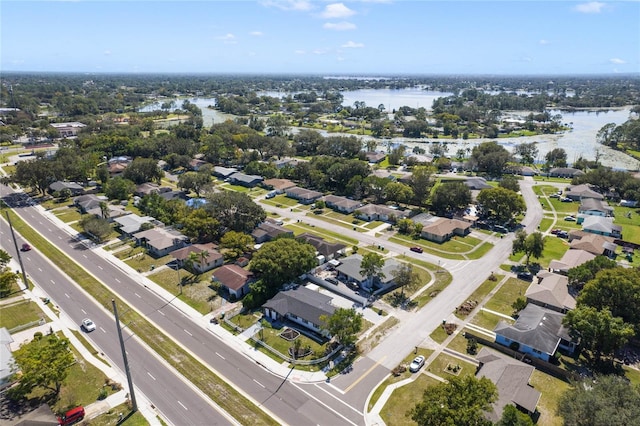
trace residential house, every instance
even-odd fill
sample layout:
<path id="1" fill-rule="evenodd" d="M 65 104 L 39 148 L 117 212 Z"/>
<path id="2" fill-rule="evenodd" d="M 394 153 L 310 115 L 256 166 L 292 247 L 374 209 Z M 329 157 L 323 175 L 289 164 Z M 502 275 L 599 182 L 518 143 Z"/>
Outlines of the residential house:
<path id="1" fill-rule="evenodd" d="M 188 165 L 190 169 L 194 171 L 198 171 L 203 165 L 210 164 L 205 161 L 200 159 L 195 158 L 190 160 Z"/>
<path id="2" fill-rule="evenodd" d="M 127 156 L 120 156 L 118 157 L 114 157 L 108 160 L 107 164 L 107 168 L 111 177 L 121 175 L 128 166 L 132 161 L 132 158 Z"/>
<path id="3" fill-rule="evenodd" d="M 270 241 L 281 235 L 288 235 L 293 236 L 293 231 L 271 222 L 265 221 L 258 225 L 258 227 L 253 230 L 251 234 L 255 238 L 257 245 L 265 242 Z"/>
<path id="4" fill-rule="evenodd" d="M 512 325 L 501 320 L 494 329 L 497 343 L 548 362 L 552 359 L 559 349 L 563 349 L 572 354 L 577 344 L 571 340 L 568 329 L 563 326 L 562 322 L 564 314 L 529 303 L 520 313 L 516 322 Z"/>
<path id="5" fill-rule="evenodd" d="M 408 216 L 408 212 L 392 207 L 376 204 L 367 204 L 356 209 L 354 213 L 358 219 L 369 221 L 378 221 L 391 222 Z"/>
<path id="6" fill-rule="evenodd" d="M 84 193 L 84 187 L 76 182 L 57 181 L 49 184 L 49 189 L 52 193 L 59 192 L 64 190 L 68 190 L 72 196 L 77 196 Z"/>
<path id="7" fill-rule="evenodd" d="M 472 224 L 469 222 L 457 219 L 437 218 L 438 219 L 427 225 L 422 227 L 421 236 L 426 239 L 433 242 L 442 243 L 448 240 L 455 235 L 460 236 L 464 236 L 469 235 Z"/>
<path id="8" fill-rule="evenodd" d="M 588 216 L 578 216 L 578 223 L 582 223 L 583 231 L 616 238 L 622 238 L 622 226 L 613 224 L 613 218 L 609 217 L 595 216 Z"/>
<path id="9" fill-rule="evenodd" d="M 134 195 L 141 197 L 155 193 L 159 194 L 172 191 L 172 189 L 168 187 L 160 187 L 157 183 L 153 182 L 147 182 L 137 186 L 135 192 L 134 190 Z"/>
<path id="10" fill-rule="evenodd" d="M 263 181 L 262 184 L 265 188 L 273 190 L 278 194 L 284 194 L 287 189 L 292 188 L 297 185 L 288 179 L 279 179 L 273 178 L 275 179 L 268 179 Z"/>
<path id="11" fill-rule="evenodd" d="M 119 229 L 124 235 L 129 236 L 139 231 L 143 225 L 148 224 L 152 227 L 162 227 L 165 225 L 163 223 L 150 216 L 146 216 L 142 217 L 132 213 L 121 217 L 114 218 L 114 221 Z"/>
<path id="12" fill-rule="evenodd" d="M 569 233 L 570 249 L 577 249 L 586 251 L 595 255 L 604 255 L 609 257 L 614 255 L 618 246 L 614 242 L 614 238 L 591 233 L 579 230 L 574 230 Z"/>
<path id="13" fill-rule="evenodd" d="M 324 328 L 325 322 L 322 318 L 325 316 L 329 317 L 333 314 L 336 308 L 331 304 L 332 298 L 319 292 L 311 290 L 303 286 L 298 286 L 297 288 L 284 291 L 281 291 L 272 298 L 262 305 L 266 318 L 275 321 L 281 321 L 285 319 L 305 327 L 314 332 L 329 337 L 328 333 Z"/>
<path id="14" fill-rule="evenodd" d="M 181 190 L 170 190 L 166 191 L 162 191 L 158 193 L 159 196 L 168 201 L 176 199 L 186 201 L 188 198 L 186 192 Z"/>
<path id="15" fill-rule="evenodd" d="M 381 271 L 384 277 L 375 279 L 374 284 L 365 276 L 361 274 L 361 265 L 363 257 L 359 254 L 355 254 L 341 259 L 341 264 L 335 268 L 338 274 L 338 278 L 345 282 L 352 282 L 356 284 L 367 291 L 371 291 L 375 288 L 387 288 L 393 285 L 394 275 L 394 271 L 402 264 L 394 259 L 386 259 L 383 267 Z"/>
<path id="16" fill-rule="evenodd" d="M 217 177 L 221 179 L 225 179 L 230 178 L 231 175 L 238 172 L 239 171 L 235 168 L 231 168 L 219 166 L 214 166 L 214 175 Z"/>
<path id="17" fill-rule="evenodd" d="M 50 125 L 57 130 L 61 138 L 67 138 L 76 137 L 81 130 L 87 125 L 79 122 L 65 122 L 63 123 L 51 123 Z"/>
<path id="18" fill-rule="evenodd" d="M 14 373 L 12 369 L 14 360 L 10 346 L 14 341 L 6 327 L 0 327 L 0 389 L 3 389 L 11 384 L 11 378 Z"/>
<path id="19" fill-rule="evenodd" d="M 609 217 L 613 216 L 614 209 L 605 202 L 601 200 L 593 198 L 582 198 L 578 211 L 579 214 Z"/>
<path id="20" fill-rule="evenodd" d="M 595 191 L 587 184 L 583 184 L 570 187 L 566 190 L 564 195 L 568 198 L 570 198 L 574 201 L 579 201 L 584 198 L 592 198 L 600 200 L 604 199 L 603 195 Z"/>
<path id="21" fill-rule="evenodd" d="M 254 175 L 248 175 L 240 172 L 236 172 L 229 177 L 231 183 L 247 187 L 252 188 L 259 184 L 264 180 L 262 176 Z"/>
<path id="22" fill-rule="evenodd" d="M 365 159 L 370 163 L 379 163 L 383 161 L 386 157 L 386 154 L 382 152 L 366 152 L 365 155 Z"/>
<path id="23" fill-rule="evenodd" d="M 239 299 L 250 291 L 250 287 L 249 285 L 253 279 L 253 274 L 249 271 L 235 264 L 228 264 L 220 267 L 213 272 L 212 279 L 220 283 L 220 285 L 228 291 L 230 295 L 238 299 Z"/>
<path id="24" fill-rule="evenodd" d="M 567 276 L 554 273 L 543 270 L 537 274 L 537 281 L 532 282 L 525 293 L 527 303 L 532 303 L 561 313 L 565 313 L 569 310 L 574 309 L 576 305 L 575 295 L 570 291 Z"/>
<path id="25" fill-rule="evenodd" d="M 138 232 L 132 235 L 136 240 L 137 244 L 146 248 L 151 255 L 155 257 L 162 257 L 177 249 L 187 245 L 191 242 L 188 237 L 175 230 L 164 228 L 153 228 L 143 231 Z"/>
<path id="26" fill-rule="evenodd" d="M 549 177 L 572 178 L 578 176 L 584 175 L 583 171 L 575 168 L 565 167 L 560 168 L 554 168 L 550 169 L 548 175 Z"/>
<path id="27" fill-rule="evenodd" d="M 171 252 L 172 257 L 176 260 L 179 267 L 183 267 L 192 258 L 191 254 L 193 253 L 197 256 L 193 257 L 191 266 L 190 267 L 200 274 L 223 265 L 224 261 L 223 255 L 217 251 L 217 245 L 210 243 L 207 244 L 194 244 L 175 250 Z"/>
<path id="28" fill-rule="evenodd" d="M 595 258 L 595 255 L 586 251 L 582 250 L 574 249 L 569 249 L 563 256 L 560 260 L 552 260 L 549 265 L 549 271 L 559 273 L 565 275 L 567 274 L 569 269 L 573 268 Z"/>
<path id="29" fill-rule="evenodd" d="M 338 211 L 342 213 L 348 214 L 352 213 L 363 204 L 359 201 L 353 200 L 345 197 L 332 195 L 323 196 L 323 200 L 326 206 L 334 210 Z"/>
<path id="30" fill-rule="evenodd" d="M 496 424 L 502 417 L 504 408 L 508 405 L 513 405 L 520 410 L 530 415 L 535 413 L 542 393 L 533 388 L 529 383 L 535 368 L 529 365 L 484 346 L 475 357 L 480 364 L 476 373 L 477 378 L 486 377 L 496 385 L 499 397 L 491 404 L 491 409 L 486 414 L 487 419 Z"/>
<path id="31" fill-rule="evenodd" d="M 100 196 L 93 194 L 85 194 L 77 197 L 73 199 L 74 205 L 79 209 L 82 214 L 86 213 L 90 210 L 100 206 L 101 203 L 108 203 L 108 198 L 104 196 Z"/>
<path id="32" fill-rule="evenodd" d="M 302 233 L 296 237 L 298 240 L 302 240 L 311 245 L 316 249 L 317 254 L 323 256 L 325 262 L 333 259 L 343 254 L 346 247 L 346 245 L 341 243 L 330 243 L 319 237 L 312 234 L 307 233 Z"/>
<path id="33" fill-rule="evenodd" d="M 410 152 L 405 156 L 404 163 L 407 164 L 428 164 L 433 162 L 434 158 L 433 156 L 429 155 L 412 153 Z"/>
<path id="34" fill-rule="evenodd" d="M 297 200 L 303 204 L 310 204 L 314 202 L 318 199 L 324 195 L 320 192 L 311 190 L 299 187 L 296 186 L 285 190 L 286 196 Z"/>
<path id="35" fill-rule="evenodd" d="M 481 177 L 469 177 L 464 180 L 465 185 L 471 190 L 479 190 L 491 188 L 491 184 L 490 186 L 485 179 Z"/>
<path id="36" fill-rule="evenodd" d="M 277 169 L 281 169 L 287 166 L 295 167 L 298 163 L 300 161 L 294 158 L 282 158 L 284 159 L 280 159 L 273 161 L 273 163 Z"/>
<path id="37" fill-rule="evenodd" d="M 123 205 L 106 204 L 106 208 L 105 210 L 100 206 L 96 206 L 85 211 L 87 214 L 106 219 L 110 222 L 112 222 L 117 218 L 125 216 L 131 214 Z"/>
<path id="38" fill-rule="evenodd" d="M 537 174 L 536 170 L 529 166 L 522 166 L 517 169 L 517 173 L 523 176 L 533 176 Z"/>

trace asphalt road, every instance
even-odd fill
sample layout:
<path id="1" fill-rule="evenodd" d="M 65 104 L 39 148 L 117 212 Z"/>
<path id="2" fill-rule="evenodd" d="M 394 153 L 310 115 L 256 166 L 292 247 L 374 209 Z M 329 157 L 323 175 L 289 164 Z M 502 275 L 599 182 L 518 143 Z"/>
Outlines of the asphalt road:
<path id="1" fill-rule="evenodd" d="M 200 324 L 196 323 L 163 299 L 147 289 L 125 270 L 107 260 L 71 237 L 37 209 L 27 204 L 16 209 L 21 218 L 42 235 L 107 286 L 123 300 L 153 323 L 175 342 L 187 349 L 226 381 L 242 391 L 282 423 L 294 425 L 364 425 L 363 413 L 359 410 L 341 403 L 341 395 L 330 386 L 302 385 L 292 383 L 273 375 L 247 357 L 240 355 Z M 219 414 L 190 418 L 191 414 L 205 411 L 191 394 L 183 394 L 181 390 L 170 385 L 171 379 L 164 381 L 158 380 L 149 382 L 154 388 L 162 387 L 168 395 L 165 408 L 163 397 L 152 392 L 148 394 L 149 399 L 163 412 L 171 407 L 182 407 L 182 421 L 175 421 L 175 416 L 167 416 L 175 425 L 185 424 L 188 417 L 191 424 L 210 424 Z M 80 291 L 69 289 L 63 292 L 47 283 L 47 276 L 36 276 L 32 263 L 27 261 L 24 268 L 38 281 L 44 278 L 43 287 L 63 310 L 72 309 L 72 318 L 78 322 L 87 315 L 75 306 L 90 306 L 94 309 L 95 303 L 85 300 L 80 303 L 62 304 L 63 299 L 67 299 Z M 111 338 L 97 344 L 102 349 L 110 346 L 117 347 L 116 333 Z M 95 317 L 94 321 L 99 325 L 108 318 Z M 3 195 L 8 193 L 7 187 L 3 187 Z M 139 363 L 147 358 L 141 357 Z"/>

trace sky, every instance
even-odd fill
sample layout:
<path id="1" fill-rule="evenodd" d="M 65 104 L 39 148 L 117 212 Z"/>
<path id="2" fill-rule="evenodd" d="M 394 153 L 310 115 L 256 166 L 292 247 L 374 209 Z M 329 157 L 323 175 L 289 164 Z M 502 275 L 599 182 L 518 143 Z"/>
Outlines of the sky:
<path id="1" fill-rule="evenodd" d="M 120 73 L 203 73 L 361 75 L 563 75 L 640 73 L 640 0 L 612 2 L 606 1 L 579 2 L 558 0 L 543 1 L 373 0 L 346 1 L 300 0 L 181 1 L 177 0 L 61 1 L 0 0 L 0 71 Z"/>

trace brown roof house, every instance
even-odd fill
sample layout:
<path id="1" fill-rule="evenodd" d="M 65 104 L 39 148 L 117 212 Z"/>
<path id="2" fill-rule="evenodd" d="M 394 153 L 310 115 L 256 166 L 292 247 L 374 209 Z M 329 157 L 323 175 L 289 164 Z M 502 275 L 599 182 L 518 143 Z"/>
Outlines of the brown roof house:
<path id="1" fill-rule="evenodd" d="M 552 260 L 549 265 L 549 271 L 551 271 L 566 275 L 569 269 L 581 265 L 586 262 L 595 258 L 595 255 L 584 250 L 570 249 L 563 256 L 560 260 Z"/>
<path id="2" fill-rule="evenodd" d="M 283 194 L 287 189 L 292 188 L 297 185 L 288 179 L 279 179 L 275 178 L 273 179 L 268 179 L 263 181 L 262 184 L 265 187 L 276 191 L 277 194 Z"/>
<path id="3" fill-rule="evenodd" d="M 209 243 L 207 244 L 194 244 L 175 250 L 171 254 L 172 256 L 177 262 L 180 267 L 185 266 L 185 264 L 191 263 L 191 268 L 199 273 L 203 273 L 212 269 L 223 265 L 224 261 L 223 255 L 218 252 L 215 244 Z M 193 259 L 190 263 L 189 259 Z M 190 255 L 195 254 L 195 256 Z"/>
<path id="4" fill-rule="evenodd" d="M 255 238 L 257 245 L 265 242 L 270 241 L 281 235 L 289 235 L 293 236 L 293 231 L 271 222 L 265 221 L 258 225 L 258 227 L 253 230 L 251 234 Z"/>
<path id="5" fill-rule="evenodd" d="M 569 233 L 570 249 L 576 249 L 583 250 L 595 255 L 601 255 L 610 256 L 614 254 L 618 246 L 614 242 L 614 238 L 578 230 L 574 230 Z"/>
<path id="6" fill-rule="evenodd" d="M 164 228 L 153 228 L 133 234 L 133 238 L 135 238 L 138 244 L 146 248 L 151 255 L 155 257 L 162 257 L 177 249 L 187 245 L 191 242 L 188 237 L 175 230 Z"/>
<path id="7" fill-rule="evenodd" d="M 333 259 L 344 253 L 344 249 L 346 248 L 346 245 L 341 243 L 330 243 L 319 237 L 308 233 L 304 233 L 297 236 L 296 238 L 314 246 L 314 247 L 319 255 L 323 256 L 324 261 L 319 263 Z"/>
<path id="8" fill-rule="evenodd" d="M 297 200 L 303 204 L 310 204 L 312 203 L 323 195 L 321 192 L 311 190 L 304 188 L 298 187 L 296 186 L 285 190 L 286 196 Z"/>
<path id="9" fill-rule="evenodd" d="M 235 264 L 229 264 L 221 267 L 214 271 L 212 277 L 213 280 L 219 282 L 221 286 L 229 291 L 230 295 L 238 299 L 250 292 L 250 287 L 249 285 L 253 278 L 253 274 L 249 271 Z"/>
<path id="10" fill-rule="evenodd" d="M 329 337 L 328 333 L 324 328 L 325 323 L 321 318 L 324 316 L 331 316 L 334 312 L 336 308 L 331 304 L 332 298 L 319 292 L 308 289 L 302 285 L 297 288 L 279 292 L 274 297 L 263 304 L 264 313 L 267 318 L 274 321 L 281 321 L 284 319 L 294 322 L 326 337 Z"/>
<path id="11" fill-rule="evenodd" d="M 448 240 L 455 235 L 460 236 L 465 236 L 469 234 L 472 224 L 466 221 L 456 219 L 440 218 L 436 218 L 436 220 L 422 227 L 421 236 L 425 239 L 439 243 L 442 243 Z"/>
<path id="12" fill-rule="evenodd" d="M 565 313 L 569 310 L 574 309 L 576 305 L 576 300 L 569 288 L 567 276 L 557 274 L 543 270 L 537 274 L 537 282 L 532 282 L 525 293 L 526 298 L 528 303 L 533 303 L 539 306 L 557 311 L 561 313 Z"/>
<path id="13" fill-rule="evenodd" d="M 326 206 L 332 209 L 346 214 L 350 214 L 360 207 L 362 204 L 360 201 L 352 200 L 348 198 L 340 196 L 328 195 L 323 198 L 324 203 L 325 201 Z"/>
<path id="14" fill-rule="evenodd" d="M 491 409 L 485 416 L 494 423 L 501 419 L 504 408 L 508 405 L 513 405 L 530 415 L 534 413 L 541 396 L 540 392 L 529 385 L 529 381 L 535 369 L 534 367 L 512 358 L 489 348 L 483 347 L 477 355 L 476 358 L 480 365 L 476 374 L 477 377 L 486 377 L 496 385 L 498 392 L 498 399 L 491 405 Z"/>

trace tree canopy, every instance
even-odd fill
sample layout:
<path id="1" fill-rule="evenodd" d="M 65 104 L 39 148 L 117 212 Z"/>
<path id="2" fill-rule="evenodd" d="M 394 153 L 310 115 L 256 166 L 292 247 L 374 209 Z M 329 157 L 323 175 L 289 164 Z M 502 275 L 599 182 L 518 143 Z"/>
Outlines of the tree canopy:
<path id="1" fill-rule="evenodd" d="M 358 334 L 362 329 L 363 322 L 362 315 L 357 312 L 353 309 L 341 308 L 337 308 L 331 316 L 322 316 L 321 320 L 325 321 L 325 327 L 330 334 L 339 342 L 345 346 L 349 346 L 355 343 Z"/>
<path id="2" fill-rule="evenodd" d="M 593 279 L 598 271 L 605 269 L 615 268 L 618 264 L 614 261 L 602 255 L 598 255 L 593 259 L 573 268 L 569 269 L 568 276 L 569 284 L 576 286 L 581 288 L 587 282 Z"/>
<path id="3" fill-rule="evenodd" d="M 490 218 L 494 218 L 500 223 L 507 223 L 513 221 L 517 215 L 523 213 L 526 209 L 526 205 L 522 197 L 518 194 L 510 190 L 501 187 L 482 189 L 477 197 L 477 203 L 481 208 L 482 214 Z"/>
<path id="4" fill-rule="evenodd" d="M 613 375 L 595 376 L 595 380 L 588 380 L 576 383 L 561 396 L 558 402 L 557 413 L 563 418 L 565 426 L 577 426 L 628 425 L 637 424 L 640 417 L 640 386 L 631 384 L 624 378 Z"/>
<path id="5" fill-rule="evenodd" d="M 380 254 L 373 252 L 369 252 L 365 254 L 364 253 L 360 267 L 360 273 L 365 276 L 371 285 L 373 286 L 375 279 L 380 279 L 384 278 L 384 274 L 382 273 L 382 269 L 384 266 L 384 258 Z"/>
<path id="6" fill-rule="evenodd" d="M 301 275 L 307 272 L 317 265 L 317 261 L 314 247 L 303 241 L 290 238 L 281 238 L 265 243 L 254 255 L 250 264 L 250 270 L 260 276 L 262 280 L 271 288 L 278 288 L 282 285 L 292 281 Z"/>
<path id="7" fill-rule="evenodd" d="M 487 173 L 491 176 L 499 176 L 503 173 L 508 162 L 512 161 L 512 156 L 505 148 L 494 141 L 487 142 L 484 142 L 474 147 L 471 156 L 471 160 L 476 166 L 478 171 Z"/>
<path id="8" fill-rule="evenodd" d="M 431 208 L 435 211 L 437 215 L 443 216 L 455 213 L 465 209 L 470 204 L 472 200 L 471 192 L 468 186 L 461 182 L 446 182 L 436 187 L 431 196 Z"/>
<path id="9" fill-rule="evenodd" d="M 239 232 L 249 233 L 266 218 L 266 212 L 250 198 L 247 194 L 233 191 L 223 191 L 218 193 L 208 194 L 207 199 L 208 203 L 203 207 L 210 215 L 218 220 L 222 228 L 222 231 L 231 230 Z"/>
<path id="10" fill-rule="evenodd" d="M 430 386 L 424 391 L 421 401 L 406 414 L 420 426 L 441 426 L 446 425 L 450 426 L 467 425 L 491 425 L 492 423 L 484 417 L 484 411 L 488 410 L 491 403 L 497 399 L 497 387 L 487 378 L 483 377 L 479 379 L 472 375 L 450 377 L 448 382 L 443 382 Z"/>

